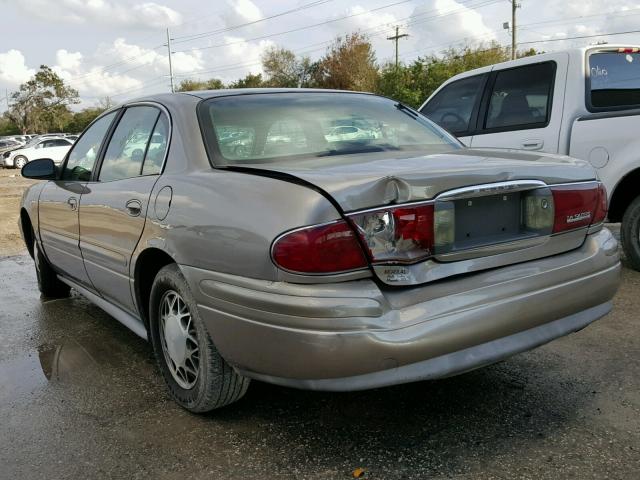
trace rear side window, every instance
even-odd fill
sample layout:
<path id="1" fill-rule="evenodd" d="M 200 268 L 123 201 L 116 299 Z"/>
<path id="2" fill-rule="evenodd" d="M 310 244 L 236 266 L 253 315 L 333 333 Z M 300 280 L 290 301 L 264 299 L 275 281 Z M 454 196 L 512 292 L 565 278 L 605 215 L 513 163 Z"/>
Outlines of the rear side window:
<path id="1" fill-rule="evenodd" d="M 147 147 L 160 112 L 157 108 L 146 106 L 135 106 L 127 109 L 118 124 L 109 143 L 100 171 L 99 181 L 110 181 L 140 176 Z"/>
<path id="2" fill-rule="evenodd" d="M 537 64 L 524 66 L 497 72 L 490 96 L 489 105 L 485 125 L 485 129 L 510 129 L 542 127 L 548 123 L 551 102 L 551 98 L 555 75 L 555 62 L 546 62 Z"/>
<path id="3" fill-rule="evenodd" d="M 471 129 L 470 122 L 473 110 L 483 89 L 486 79 L 486 75 L 477 75 L 453 82 L 439 91 L 429 103 L 422 108 L 421 112 L 426 116 L 442 127 L 453 133 L 458 134 L 464 133 Z"/>
<path id="4" fill-rule="evenodd" d="M 159 174 L 161 172 L 167 148 L 169 137 L 169 123 L 168 119 L 165 115 L 161 114 L 156 124 L 148 146 L 147 153 L 145 157 L 142 174 L 147 175 Z"/>
<path id="5" fill-rule="evenodd" d="M 616 109 L 640 106 L 640 53 L 601 52 L 589 55 L 589 91 L 591 107 L 598 109 L 612 108 Z"/>

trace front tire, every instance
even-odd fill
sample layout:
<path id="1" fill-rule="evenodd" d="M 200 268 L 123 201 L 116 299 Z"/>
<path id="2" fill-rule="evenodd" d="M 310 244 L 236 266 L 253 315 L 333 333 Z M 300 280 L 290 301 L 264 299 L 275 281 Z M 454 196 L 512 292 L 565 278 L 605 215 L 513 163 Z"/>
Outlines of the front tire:
<path id="1" fill-rule="evenodd" d="M 633 269 L 640 271 L 640 195 L 627 207 L 624 214 L 621 227 L 621 241 L 625 255 Z"/>
<path id="2" fill-rule="evenodd" d="M 162 268 L 155 277 L 150 297 L 150 334 L 156 360 L 173 399 L 184 408 L 195 413 L 205 412 L 225 406 L 238 400 L 246 393 L 250 380 L 237 373 L 220 355 L 212 341 L 199 315 L 195 301 L 186 282 L 177 265 L 173 264 Z"/>
<path id="3" fill-rule="evenodd" d="M 59 280 L 56 273 L 51 266 L 40 250 L 34 234 L 32 234 L 33 242 L 33 254 L 39 291 L 47 297 L 56 298 L 64 298 L 69 296 L 70 292 L 70 286 Z"/>
<path id="4" fill-rule="evenodd" d="M 14 167 L 20 169 L 21 169 L 28 163 L 28 159 L 26 157 L 22 156 L 16 156 L 14 160 Z"/>

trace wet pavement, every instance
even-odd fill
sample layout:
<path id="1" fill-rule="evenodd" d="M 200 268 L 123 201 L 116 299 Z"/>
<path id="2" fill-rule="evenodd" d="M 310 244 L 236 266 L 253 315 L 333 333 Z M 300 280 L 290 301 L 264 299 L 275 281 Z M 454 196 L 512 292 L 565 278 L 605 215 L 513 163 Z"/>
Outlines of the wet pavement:
<path id="1" fill-rule="evenodd" d="M 640 479 L 640 274 L 625 268 L 623 285 L 616 299 L 614 312 L 585 330 L 499 364 L 450 379 L 347 394 L 305 392 L 253 382 L 245 398 L 231 407 L 203 416 L 189 414 L 169 400 L 148 345 L 102 311 L 79 296 L 53 301 L 39 297 L 32 262 L 28 256 L 0 258 L 0 479 L 117 478 L 193 479 L 210 478 L 276 479 L 281 478 L 337 479 L 351 478 L 353 469 L 361 467 L 369 479 L 431 478 Z"/>

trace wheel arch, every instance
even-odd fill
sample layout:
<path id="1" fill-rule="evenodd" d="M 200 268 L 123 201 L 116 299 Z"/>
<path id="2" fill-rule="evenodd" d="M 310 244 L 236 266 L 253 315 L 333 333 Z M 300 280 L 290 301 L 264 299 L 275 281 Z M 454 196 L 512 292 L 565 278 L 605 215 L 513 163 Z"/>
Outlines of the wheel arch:
<path id="1" fill-rule="evenodd" d="M 625 211 L 628 206 L 640 193 L 638 186 L 640 183 L 640 168 L 636 168 L 625 175 L 618 183 L 615 187 L 610 198 L 609 211 L 608 217 L 610 222 L 617 222 L 621 221 Z"/>
<path id="2" fill-rule="evenodd" d="M 134 293 L 137 306 L 142 319 L 148 331 L 149 328 L 149 300 L 154 279 L 159 271 L 167 265 L 176 263 L 175 259 L 165 251 L 158 248 L 152 247 L 144 250 L 140 253 L 135 263 L 134 272 Z"/>

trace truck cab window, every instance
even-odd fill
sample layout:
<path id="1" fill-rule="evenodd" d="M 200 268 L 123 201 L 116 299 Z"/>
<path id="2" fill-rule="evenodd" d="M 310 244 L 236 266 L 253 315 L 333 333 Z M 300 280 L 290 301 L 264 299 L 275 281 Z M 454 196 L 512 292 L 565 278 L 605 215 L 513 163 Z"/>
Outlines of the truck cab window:
<path id="1" fill-rule="evenodd" d="M 451 83 L 438 92 L 435 96 L 420 112 L 442 127 L 455 134 L 459 135 L 471 129 L 470 122 L 473 109 L 483 89 L 486 78 L 486 75 L 476 75 L 471 77 L 465 78 Z"/>
<path id="2" fill-rule="evenodd" d="M 528 65 L 497 72 L 494 84 L 491 93 L 485 125 L 485 129 L 504 129 L 531 128 L 536 124 L 543 126 L 547 123 L 549 116 L 551 94 L 555 75 L 555 65 L 552 61 L 538 64 Z"/>

